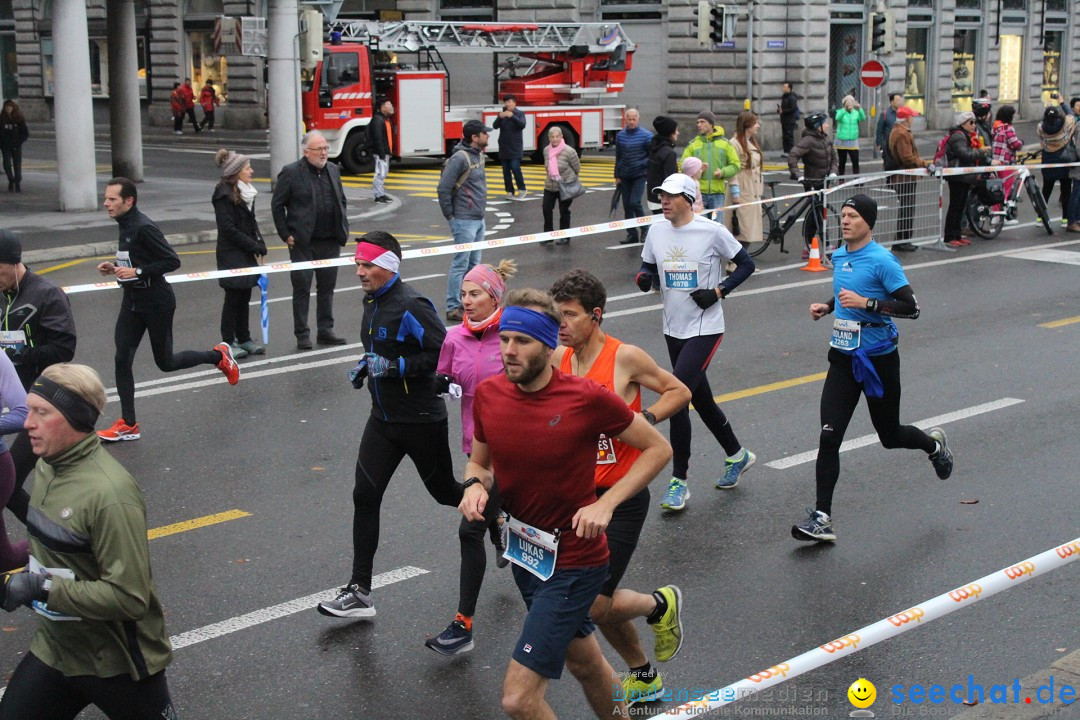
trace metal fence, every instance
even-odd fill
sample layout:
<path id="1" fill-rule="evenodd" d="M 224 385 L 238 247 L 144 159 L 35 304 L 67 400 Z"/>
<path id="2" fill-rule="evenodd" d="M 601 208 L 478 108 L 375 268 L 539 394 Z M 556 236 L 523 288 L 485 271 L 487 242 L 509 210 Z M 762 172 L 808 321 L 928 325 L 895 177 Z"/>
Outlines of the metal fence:
<path id="1" fill-rule="evenodd" d="M 940 177 L 919 173 L 899 171 L 858 176 L 847 176 L 826 180 L 826 213 L 825 252 L 831 252 L 842 244 L 839 210 L 847 199 L 858 193 L 866 194 L 878 202 L 878 215 L 874 230 L 874 241 L 884 245 L 902 242 L 922 243 L 933 242 L 932 248 L 941 244 L 942 230 L 942 188 L 944 184 Z"/>

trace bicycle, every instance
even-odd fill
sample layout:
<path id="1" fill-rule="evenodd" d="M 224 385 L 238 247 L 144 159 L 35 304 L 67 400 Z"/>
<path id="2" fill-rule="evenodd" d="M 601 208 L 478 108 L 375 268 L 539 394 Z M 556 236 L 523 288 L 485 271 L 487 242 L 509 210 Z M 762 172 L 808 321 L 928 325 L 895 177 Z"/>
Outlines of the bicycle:
<path id="1" fill-rule="evenodd" d="M 1025 189 L 1038 218 L 1049 235 L 1053 234 L 1049 211 L 1037 180 L 1029 169 L 1023 167 L 1013 175 L 1013 184 L 1008 197 L 996 196 L 994 190 L 996 183 L 1004 184 L 1004 179 L 993 177 L 979 179 L 970 194 L 966 211 L 969 223 L 974 233 L 984 239 L 994 239 L 999 235 L 1007 221 L 1016 220 L 1018 214 L 1017 207 L 1021 186 Z M 1016 164 L 1023 165 L 1041 155 L 1041 150 L 1019 155 Z"/>
<path id="2" fill-rule="evenodd" d="M 781 212 L 777 212 L 776 203 L 768 202 L 762 204 L 762 240 L 749 242 L 746 249 L 750 256 L 757 257 L 772 243 L 779 244 L 781 254 L 790 252 L 784 247 L 785 237 L 790 228 L 814 206 L 814 196 L 806 196 L 797 200 Z M 771 198 L 776 198 L 775 186 L 784 181 L 780 179 L 765 179 L 764 183 L 768 186 Z M 824 236 L 825 224 L 818 214 L 820 225 L 816 234 L 821 244 L 820 248 L 824 253 Z M 821 190 L 820 184 L 803 181 L 804 190 Z M 804 246 L 808 252 L 810 247 L 804 235 Z M 803 222 L 812 222 L 813 215 L 809 215 Z M 819 212 L 825 203 L 818 201 Z"/>

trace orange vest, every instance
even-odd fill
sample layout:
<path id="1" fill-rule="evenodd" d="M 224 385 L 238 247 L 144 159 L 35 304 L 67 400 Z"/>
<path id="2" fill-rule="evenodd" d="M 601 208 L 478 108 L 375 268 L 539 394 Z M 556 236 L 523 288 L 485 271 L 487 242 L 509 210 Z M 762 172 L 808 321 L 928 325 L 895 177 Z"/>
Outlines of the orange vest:
<path id="1" fill-rule="evenodd" d="M 641 451 L 616 439 L 600 435 L 598 445 L 595 478 L 597 488 L 609 488 L 621 479 L 641 454 Z M 621 342 L 609 335 L 605 339 L 605 344 L 585 377 L 615 392 L 614 377 L 616 354 Z M 573 348 L 567 348 L 560 363 L 560 372 L 573 375 L 572 362 Z M 628 407 L 636 413 L 642 410 L 640 388 Z"/>

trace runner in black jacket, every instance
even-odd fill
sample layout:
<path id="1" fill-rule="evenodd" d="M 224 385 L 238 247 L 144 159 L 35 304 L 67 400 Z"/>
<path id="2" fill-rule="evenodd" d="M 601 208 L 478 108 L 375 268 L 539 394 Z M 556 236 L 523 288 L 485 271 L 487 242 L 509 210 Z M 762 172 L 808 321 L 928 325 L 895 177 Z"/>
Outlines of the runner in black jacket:
<path id="1" fill-rule="evenodd" d="M 21 243 L 11 231 L 0 230 L 0 291 L 3 295 L 3 318 L 0 327 L 4 332 L 0 344 L 14 365 L 22 385 L 26 390 L 47 366 L 72 360 L 76 346 L 75 326 L 69 301 L 65 293 L 50 281 L 32 272 L 23 264 Z M 25 524 L 30 495 L 21 487 L 38 460 L 31 448 L 27 431 L 21 430 L 9 447 L 15 468 L 15 487 L 6 505 L 18 519 Z"/>
<path id="2" fill-rule="evenodd" d="M 373 406 L 361 439 L 355 471 L 353 537 L 354 558 L 351 578 L 334 599 L 319 603 L 318 609 L 321 614 L 337 617 L 370 617 L 376 615 L 371 593 L 373 560 L 378 543 L 381 500 L 403 457 L 410 457 L 429 493 L 438 503 L 456 508 L 462 497 L 462 487 L 456 480 L 449 446 L 447 414 L 435 373 L 445 330 L 431 301 L 405 284 L 398 273 L 401 251 L 398 241 L 390 234 L 376 230 L 361 237 L 356 254 L 357 275 L 365 292 L 362 337 L 366 352 L 349 376 L 357 389 L 367 380 Z"/>

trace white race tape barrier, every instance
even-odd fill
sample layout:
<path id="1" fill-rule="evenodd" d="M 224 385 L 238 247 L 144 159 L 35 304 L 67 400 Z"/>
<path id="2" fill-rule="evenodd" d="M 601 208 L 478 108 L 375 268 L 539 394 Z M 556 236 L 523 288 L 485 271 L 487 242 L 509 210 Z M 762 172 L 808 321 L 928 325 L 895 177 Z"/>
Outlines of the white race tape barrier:
<path id="1" fill-rule="evenodd" d="M 770 667 L 735 683 L 707 694 L 704 699 L 685 703 L 655 718 L 677 718 L 701 715 L 845 657 L 869 646 L 901 634 L 932 620 L 939 618 L 1033 578 L 1064 566 L 1080 558 L 1080 537 L 1072 541 L 1010 566 L 865 627 L 847 634 L 784 662 Z"/>

